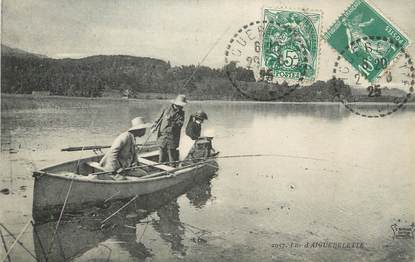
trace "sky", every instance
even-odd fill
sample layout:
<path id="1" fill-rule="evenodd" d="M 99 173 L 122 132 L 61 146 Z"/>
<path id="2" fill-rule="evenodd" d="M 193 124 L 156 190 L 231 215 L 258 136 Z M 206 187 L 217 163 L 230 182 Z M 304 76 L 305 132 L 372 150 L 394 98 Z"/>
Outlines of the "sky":
<path id="1" fill-rule="evenodd" d="M 177 65 L 198 64 L 211 48 L 212 50 L 202 65 L 214 67 L 223 67 L 225 47 L 232 35 L 245 24 L 258 20 L 264 7 L 280 8 L 285 7 L 299 9 L 303 8 L 320 10 L 323 14 L 321 35 L 353 1 L 349 0 L 330 1 L 326 0 L 269 1 L 239 0 L 158 0 L 151 1 L 131 0 L 2 0 L 2 44 L 55 58 L 71 57 L 76 58 L 100 54 L 119 54 L 159 58 Z M 415 0 L 373 0 L 369 1 L 414 41 L 415 37 L 415 24 L 412 17 L 415 12 Z M 321 51 L 319 77 L 329 74 L 335 52 L 322 40 L 320 46 Z M 415 48 L 412 44 L 408 51 L 415 56 Z"/>

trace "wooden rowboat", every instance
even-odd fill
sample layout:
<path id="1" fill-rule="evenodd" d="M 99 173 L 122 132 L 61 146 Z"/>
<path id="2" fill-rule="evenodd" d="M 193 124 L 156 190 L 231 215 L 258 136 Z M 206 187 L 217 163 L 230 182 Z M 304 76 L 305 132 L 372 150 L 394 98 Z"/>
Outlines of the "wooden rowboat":
<path id="1" fill-rule="evenodd" d="M 32 214 L 35 221 L 49 219 L 59 214 L 64 206 L 65 212 L 75 211 L 91 205 L 95 205 L 110 201 L 126 199 L 138 196 L 145 195 L 163 190 L 190 179 L 197 179 L 197 177 L 216 172 L 218 168 L 217 162 L 212 158 L 199 159 L 178 167 L 174 167 L 157 163 L 158 155 L 158 150 L 139 154 L 139 162 L 142 168 L 133 169 L 124 176 L 125 180 L 115 180 L 113 175 L 93 175 L 100 174 L 89 162 L 98 162 L 103 156 L 102 154 L 73 161 L 60 163 L 34 172 L 33 177 L 35 177 L 33 199 L 33 210 Z"/>

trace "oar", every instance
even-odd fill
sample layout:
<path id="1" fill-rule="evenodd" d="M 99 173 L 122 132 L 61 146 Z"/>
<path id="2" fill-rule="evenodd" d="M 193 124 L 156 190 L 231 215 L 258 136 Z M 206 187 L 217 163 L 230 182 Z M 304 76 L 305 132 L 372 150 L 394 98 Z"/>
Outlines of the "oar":
<path id="1" fill-rule="evenodd" d="M 74 151 L 79 151 L 94 150 L 98 150 L 112 147 L 109 145 L 97 145 L 95 146 L 85 146 L 69 147 L 61 149 L 61 151 L 71 152 Z M 136 146 L 142 148 L 146 146 L 153 146 L 155 143 L 155 141 L 147 142 L 147 141 L 143 144 L 137 144 Z"/>
<path id="2" fill-rule="evenodd" d="M 76 151 L 95 150 L 96 150 L 108 148 L 112 147 L 108 145 L 99 145 L 97 146 L 87 146 L 69 147 L 61 149 L 61 151 L 65 151 L 69 152 Z"/>

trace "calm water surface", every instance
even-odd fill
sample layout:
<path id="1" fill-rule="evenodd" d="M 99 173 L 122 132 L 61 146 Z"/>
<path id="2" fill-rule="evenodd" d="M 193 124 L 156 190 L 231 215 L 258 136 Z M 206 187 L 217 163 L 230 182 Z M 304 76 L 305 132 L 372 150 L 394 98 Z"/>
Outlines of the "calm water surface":
<path id="1" fill-rule="evenodd" d="M 414 240 L 395 240 L 390 226 L 396 222 L 407 223 L 415 221 L 414 210 L 415 186 L 413 157 L 415 153 L 415 110 L 411 106 L 384 119 L 369 119 L 355 116 L 337 104 L 269 104 L 238 102 L 193 102 L 186 109 L 187 113 L 202 109 L 208 113 L 209 119 L 202 129 L 215 136 L 214 147 L 224 155 L 253 154 L 280 154 L 280 157 L 263 157 L 219 159 L 220 171 L 196 185 L 181 185 L 166 192 L 142 199 L 121 213 L 102 230 L 99 222 L 121 206 L 120 202 L 106 208 L 98 207 L 89 209 L 86 213 L 69 215 L 59 228 L 55 243 L 51 249 L 50 260 L 103 261 L 289 261 L 297 260 L 332 261 L 377 261 L 386 260 L 411 261 L 415 259 Z M 33 181 L 31 174 L 33 170 L 62 161 L 75 159 L 94 153 L 60 152 L 61 147 L 110 144 L 117 134 L 129 128 L 131 118 L 139 116 L 154 120 L 167 101 L 101 100 L 70 98 L 27 98 L 3 97 L 1 119 L 1 164 L 0 189 L 8 188 L 11 194 L 0 194 L 0 221 L 16 236 L 31 217 Z M 40 259 L 50 243 L 56 222 L 36 226 L 36 235 L 31 225 L 21 239 L 26 248 Z M 340 242 L 364 242 L 362 249 L 304 248 L 304 244 L 317 241 Z M 12 254 L 12 261 L 28 261 L 35 260 L 22 247 L 16 246 Z M 7 231 L 2 230 L 8 247 L 14 241 Z M 303 246 L 294 248 L 280 245 L 294 243 Z M 183 153 L 190 143 L 183 138 Z M 1 257 L 5 255 L 3 247 L 0 252 Z"/>

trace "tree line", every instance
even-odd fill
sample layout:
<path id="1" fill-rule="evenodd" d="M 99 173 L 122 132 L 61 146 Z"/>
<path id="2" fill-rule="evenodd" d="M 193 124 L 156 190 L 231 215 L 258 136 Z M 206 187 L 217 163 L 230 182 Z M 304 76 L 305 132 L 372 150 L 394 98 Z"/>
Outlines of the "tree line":
<path id="1" fill-rule="evenodd" d="M 108 91 L 123 93 L 127 90 L 131 97 L 141 93 L 184 93 L 193 98 L 206 99 L 225 99 L 234 100 L 249 99 L 236 90 L 234 86 L 235 82 L 242 87 L 245 91 L 259 100 L 306 101 L 332 101 L 336 99 L 333 90 L 341 91 L 341 95 L 346 98 L 351 96 L 350 87 L 346 85 L 340 80 L 318 81 L 308 87 L 297 87 L 293 90 L 289 90 L 290 95 L 280 96 L 290 88 L 286 82 L 275 84 L 270 84 L 263 81 L 256 81 L 252 71 L 239 67 L 231 63 L 220 69 L 210 68 L 202 65 L 196 70 L 196 65 L 182 66 L 171 66 L 169 62 L 151 58 L 118 55 L 112 56 L 93 56 L 80 59 L 54 59 L 29 56 L 25 57 L 2 54 L 2 93 L 30 94 L 34 91 L 46 91 L 53 95 L 93 97 L 99 97 Z M 234 83 L 229 82 L 229 77 L 234 78 Z"/>

